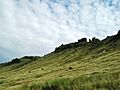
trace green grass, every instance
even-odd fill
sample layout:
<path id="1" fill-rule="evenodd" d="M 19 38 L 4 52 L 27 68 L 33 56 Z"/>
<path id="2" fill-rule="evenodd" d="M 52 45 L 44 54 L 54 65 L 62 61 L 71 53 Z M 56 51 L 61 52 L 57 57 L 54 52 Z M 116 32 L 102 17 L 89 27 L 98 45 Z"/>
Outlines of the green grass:
<path id="1" fill-rule="evenodd" d="M 102 74 L 86 75 L 75 78 L 70 79 L 68 78 L 60 79 L 47 82 L 42 85 L 43 84 L 34 84 L 36 83 L 29 85 L 31 86 L 25 85 L 24 84 L 21 88 L 21 90 L 120 90 L 120 73 L 110 73 L 108 74 L 104 73 L 106 74 Z"/>
<path id="2" fill-rule="evenodd" d="M 32 61 L 28 59 L 22 58 L 22 62 L 10 65 L 0 65 L 0 90 L 120 90 L 120 45 L 119 41 L 117 41 L 118 45 L 112 45 L 112 42 L 105 44 L 107 43 L 102 44 L 101 43 L 99 47 L 93 47 L 93 46 L 89 44 L 86 46 L 79 47 L 75 48 L 71 48 L 58 52 L 54 52 Z M 70 70 L 69 67 L 73 67 Z"/>

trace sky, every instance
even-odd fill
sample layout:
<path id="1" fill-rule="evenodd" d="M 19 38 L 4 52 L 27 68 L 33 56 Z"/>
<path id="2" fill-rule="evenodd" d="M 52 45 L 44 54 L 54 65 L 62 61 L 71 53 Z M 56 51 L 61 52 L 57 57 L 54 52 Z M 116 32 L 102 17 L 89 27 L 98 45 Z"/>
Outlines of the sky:
<path id="1" fill-rule="evenodd" d="M 112 35 L 117 33 L 117 32 L 120 28 L 120 0 L 0 0 L 0 63 L 8 61 L 14 59 L 12 58 L 20 57 L 28 55 L 34 56 L 42 56 L 53 51 L 54 51 L 54 49 L 62 44 L 64 44 L 77 41 L 79 39 L 85 37 L 89 38 L 96 37 L 100 39 L 104 39 L 107 35 Z"/>

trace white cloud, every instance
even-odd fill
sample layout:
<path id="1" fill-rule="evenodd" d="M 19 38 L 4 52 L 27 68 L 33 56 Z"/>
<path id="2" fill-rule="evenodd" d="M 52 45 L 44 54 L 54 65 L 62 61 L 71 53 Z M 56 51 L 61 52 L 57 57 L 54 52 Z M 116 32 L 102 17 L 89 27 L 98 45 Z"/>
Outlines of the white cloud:
<path id="1" fill-rule="evenodd" d="M 95 36 L 101 39 L 105 38 L 107 35 L 111 35 L 116 33 L 116 32 L 120 27 L 120 1 L 118 0 L 5 0 L 0 0 L 0 56 L 1 60 L 0 61 L 3 62 L 2 59 L 4 58 L 7 60 L 17 57 L 23 56 L 26 55 L 43 55 L 54 50 L 55 47 L 58 46 L 63 43 L 68 43 L 74 41 L 83 37 L 91 38 Z"/>

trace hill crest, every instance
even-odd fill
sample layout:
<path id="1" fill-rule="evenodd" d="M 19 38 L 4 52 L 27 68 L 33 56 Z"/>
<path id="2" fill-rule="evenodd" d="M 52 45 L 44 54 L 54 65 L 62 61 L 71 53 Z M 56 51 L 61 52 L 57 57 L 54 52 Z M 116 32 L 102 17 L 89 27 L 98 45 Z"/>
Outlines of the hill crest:
<path id="1" fill-rule="evenodd" d="M 99 45 L 107 44 L 111 42 L 115 42 L 116 40 L 120 39 L 120 29 L 117 34 L 112 36 L 107 36 L 105 39 L 101 40 L 97 39 L 99 38 L 93 37 L 92 40 L 90 38 L 88 42 L 87 39 L 88 38 L 84 38 L 80 39 L 76 42 L 71 43 L 67 44 L 63 44 L 58 47 L 55 48 L 55 52 L 59 52 L 64 50 L 67 49 L 81 47 L 83 47 L 92 45 L 93 47 L 94 48 Z"/>

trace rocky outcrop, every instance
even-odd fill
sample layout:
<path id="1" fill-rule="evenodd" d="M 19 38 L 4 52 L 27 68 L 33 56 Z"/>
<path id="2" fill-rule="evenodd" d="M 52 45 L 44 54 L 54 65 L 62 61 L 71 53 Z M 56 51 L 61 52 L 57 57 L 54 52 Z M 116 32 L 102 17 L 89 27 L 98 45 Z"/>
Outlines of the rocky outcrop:
<path id="1" fill-rule="evenodd" d="M 78 42 L 79 43 L 86 43 L 87 42 L 87 38 L 81 38 L 83 39 L 79 39 Z"/>
<path id="2" fill-rule="evenodd" d="M 98 47 L 102 45 L 109 44 L 112 46 L 119 45 L 117 44 L 120 39 L 120 29 L 117 34 L 113 36 L 106 36 L 108 37 L 103 40 L 102 41 L 94 37 L 93 36 L 92 41 L 90 38 L 88 43 L 87 41 L 87 38 L 83 38 L 78 40 L 78 42 L 76 42 L 68 44 L 63 45 L 63 44 L 55 49 L 55 52 L 57 52 L 67 49 L 80 47 L 83 48 L 86 46 L 90 48 L 91 49 L 97 48 Z M 116 45 L 111 45 L 114 44 Z"/>
<path id="3" fill-rule="evenodd" d="M 76 42 L 68 44 L 63 45 L 63 44 L 55 49 L 55 52 L 57 52 L 67 49 L 74 48 L 82 46 L 84 46 L 87 42 L 88 44 L 87 39 L 88 38 L 83 38 L 79 40 L 77 41 L 79 42 Z"/>
<path id="4" fill-rule="evenodd" d="M 117 34 L 118 35 L 120 36 L 120 29 Z"/>

